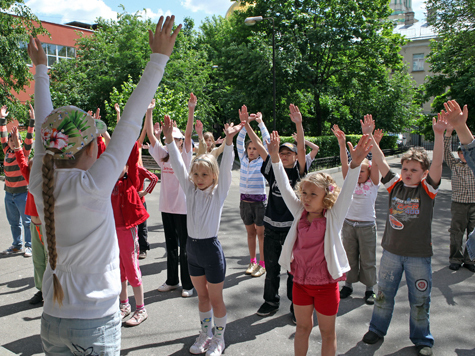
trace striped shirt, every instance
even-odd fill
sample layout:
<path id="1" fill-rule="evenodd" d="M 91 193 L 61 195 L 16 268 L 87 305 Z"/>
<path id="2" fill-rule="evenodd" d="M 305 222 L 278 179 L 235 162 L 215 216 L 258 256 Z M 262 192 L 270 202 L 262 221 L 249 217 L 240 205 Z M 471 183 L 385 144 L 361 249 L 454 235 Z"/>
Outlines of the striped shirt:
<path id="1" fill-rule="evenodd" d="M 0 118 L 0 134 L 3 152 L 5 156 L 4 161 L 5 184 L 4 189 L 7 193 L 16 194 L 24 193 L 28 191 L 28 184 L 22 175 L 16 157 L 15 152 L 8 146 L 8 133 L 6 125 L 6 118 Z M 23 144 L 23 151 L 25 158 L 28 158 L 32 147 L 34 127 L 34 120 L 30 120 L 29 123 L 27 135 Z"/>
<path id="2" fill-rule="evenodd" d="M 140 183 L 139 185 L 141 190 L 145 190 L 150 195 L 155 187 L 155 186 L 158 181 L 158 177 L 154 174 L 143 167 L 139 166 L 138 167 L 139 177 Z M 146 189 L 142 189 L 144 188 L 144 180 L 147 179 L 150 181 Z M 141 197 L 142 202 L 145 202 L 145 197 Z"/>
<path id="3" fill-rule="evenodd" d="M 247 132 L 244 126 L 238 134 L 236 145 L 241 165 L 240 170 L 240 194 L 257 195 L 265 195 L 266 184 L 265 179 L 261 172 L 261 168 L 264 161 L 260 156 L 250 162 L 245 150 L 245 139 Z M 262 140 L 266 149 L 267 149 L 267 141 L 270 141 L 270 135 L 265 125 L 262 121 L 259 125 L 262 136 Z"/>
<path id="4" fill-rule="evenodd" d="M 455 158 L 451 151 L 452 143 L 452 137 L 444 137 L 444 159 L 446 163 L 451 170 L 452 196 L 452 201 L 460 203 L 475 203 L 475 177 L 472 171 L 468 165 L 460 160 Z"/>

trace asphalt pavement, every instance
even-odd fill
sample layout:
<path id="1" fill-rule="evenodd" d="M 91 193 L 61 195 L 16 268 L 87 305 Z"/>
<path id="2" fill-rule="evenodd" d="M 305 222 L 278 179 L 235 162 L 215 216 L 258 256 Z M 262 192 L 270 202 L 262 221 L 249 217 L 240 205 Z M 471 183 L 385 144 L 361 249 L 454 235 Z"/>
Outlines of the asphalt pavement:
<path id="1" fill-rule="evenodd" d="M 282 297 L 280 310 L 274 316 L 263 318 L 255 314 L 263 300 L 264 277 L 254 278 L 243 274 L 249 262 L 246 231 L 239 214 L 239 170 L 234 170 L 232 186 L 223 210 L 219 236 L 227 261 L 224 297 L 228 312 L 228 322 L 225 334 L 226 345 L 225 356 L 242 355 L 293 355 L 293 340 L 296 332 L 289 313 L 290 304 L 285 295 L 285 275 L 282 274 L 280 293 Z M 145 302 L 149 317 L 142 325 L 134 328 L 122 328 L 122 355 L 189 355 L 188 350 L 199 332 L 198 301 L 196 296 L 186 299 L 181 297 L 181 289 L 163 293 L 157 291 L 157 287 L 166 281 L 166 257 L 163 227 L 158 209 L 159 185 L 147 199 L 147 205 L 151 216 L 148 222 L 151 248 L 146 259 L 140 261 L 143 278 Z M 451 188 L 450 181 L 450 171 L 444 165 L 443 180 L 436 199 L 433 226 L 433 282 L 431 312 L 431 330 L 435 339 L 434 356 L 475 356 L 474 326 L 475 296 L 475 275 L 463 267 L 455 272 L 448 269 Z M 14 354 L 26 356 L 42 354 L 40 335 L 40 322 L 42 307 L 30 305 L 28 301 L 37 292 L 34 286 L 32 259 L 17 255 L 0 257 L 0 356 Z M 409 307 L 406 282 L 404 276 L 397 295 L 394 316 L 384 342 L 366 346 L 361 340 L 367 331 L 373 308 L 363 303 L 365 287 L 361 284 L 355 284 L 353 296 L 341 301 L 337 319 L 338 355 L 355 356 L 415 356 L 416 352 L 409 338 Z M 378 244 L 377 255 L 378 267 L 382 250 L 380 244 L 387 212 L 388 195 L 381 186 L 376 204 L 378 229 Z M 4 204 L 0 202 L 0 250 L 10 247 L 12 239 L 5 213 Z M 316 321 L 310 339 L 308 355 L 320 355 L 321 338 Z M 340 185 L 343 179 L 338 169 L 330 169 L 331 173 Z M 390 166 L 400 169 L 399 158 L 389 159 Z M 3 182 L 0 182 L 0 197 L 3 202 Z"/>

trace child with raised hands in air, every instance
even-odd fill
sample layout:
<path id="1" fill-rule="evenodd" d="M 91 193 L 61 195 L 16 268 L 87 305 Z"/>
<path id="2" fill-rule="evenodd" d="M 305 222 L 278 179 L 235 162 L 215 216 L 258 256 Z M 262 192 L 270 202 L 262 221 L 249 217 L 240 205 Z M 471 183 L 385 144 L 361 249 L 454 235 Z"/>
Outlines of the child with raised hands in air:
<path id="1" fill-rule="evenodd" d="M 313 326 L 313 314 L 315 309 L 322 338 L 321 356 L 335 356 L 337 345 L 335 325 L 339 302 L 338 282 L 345 279 L 344 273 L 350 270 L 344 247 L 341 240 L 341 231 L 359 175 L 361 162 L 372 147 L 370 137 L 364 134 L 356 148 L 348 142 L 352 159 L 345 181 L 341 190 L 330 175 L 316 172 L 308 174 L 298 182 L 294 191 L 288 179 L 279 155 L 280 138 L 275 130 L 271 135 L 271 140 L 268 147 L 276 180 L 285 203 L 294 218 L 292 225 L 285 240 L 279 260 L 279 264 L 293 275 L 293 302 L 297 325 L 294 342 L 295 356 L 307 355 L 309 337 Z"/>
<path id="2" fill-rule="evenodd" d="M 35 155 L 30 178 L 30 189 L 35 199 L 40 219 L 44 223 L 49 260 L 43 279 L 44 309 L 41 322 L 41 338 L 45 355 L 70 354 L 120 355 L 121 321 L 118 296 L 121 290 L 119 252 L 111 200 L 111 193 L 126 163 L 141 128 L 142 118 L 157 89 L 181 26 L 173 30 L 174 16 L 159 19 L 155 32 L 149 31 L 149 42 L 152 54 L 139 83 L 127 102 L 123 115 L 105 152 L 97 159 L 97 136 L 106 131 L 106 125 L 101 121 L 95 120 L 83 110 L 70 106 L 53 109 L 49 88 L 49 77 L 47 71 L 47 58 L 39 40 L 31 38 L 28 47 L 29 56 L 36 67 L 35 82 L 35 102 L 36 130 L 39 134 L 35 143 Z"/>
<path id="3" fill-rule="evenodd" d="M 245 274 L 255 277 L 259 277 L 265 273 L 264 235 L 264 223 L 263 221 L 265 212 L 266 190 L 265 179 L 261 172 L 262 165 L 264 161 L 258 151 L 256 142 L 261 142 L 250 126 L 251 121 L 256 120 L 262 135 L 264 146 L 264 150 L 266 150 L 266 143 L 269 139 L 269 133 L 262 119 L 262 113 L 248 115 L 246 106 L 243 106 L 239 111 L 241 121 L 246 123 L 238 135 L 237 140 L 237 149 L 241 165 L 240 170 L 240 214 L 246 228 L 248 245 L 250 256 L 250 262 Z M 256 235 L 259 244 L 260 260 L 257 265 L 256 246 Z M 248 130 L 251 139 L 244 144 Z"/>
<path id="4" fill-rule="evenodd" d="M 435 199 L 442 176 L 443 148 L 443 137 L 447 124 L 444 113 L 440 113 L 437 120 L 433 117 L 434 147 L 432 163 L 430 163 L 427 153 L 423 148 L 412 148 L 401 156 L 402 167 L 400 175 L 391 170 L 377 144 L 373 145 L 373 160 L 381 173 L 383 183 L 389 194 L 389 211 L 381 244 L 383 251 L 379 267 L 378 290 L 375 300 L 369 331 L 363 336 L 363 343 L 374 344 L 385 337 L 393 314 L 395 298 L 404 272 L 407 283 L 410 307 L 410 338 L 420 356 L 432 355 L 433 337 L 430 332 L 429 316 L 432 284 L 431 255 L 433 255 L 431 229 Z"/>
<path id="5" fill-rule="evenodd" d="M 226 142 L 220 169 L 215 156 L 208 154 L 198 156 L 191 164 L 189 172 L 173 138 L 173 126 L 169 117 L 165 116 L 163 127 L 167 147 L 169 151 L 171 164 L 186 196 L 188 237 L 187 246 L 188 262 L 190 275 L 198 296 L 201 331 L 195 342 L 190 348 L 190 353 L 197 354 L 206 352 L 206 356 L 219 356 L 225 348 L 224 333 L 226 325 L 227 312 L 223 299 L 223 288 L 225 276 L 226 263 L 223 251 L 217 236 L 224 202 L 228 194 L 232 178 L 231 171 L 234 158 L 233 139 L 242 127 L 243 123 L 235 126 L 231 124 L 225 126 Z M 213 317 L 215 326 L 214 336 L 212 332 L 212 321 Z"/>
<path id="6" fill-rule="evenodd" d="M 199 143 L 198 151 L 196 155 L 197 156 L 207 153 L 211 154 L 217 158 L 223 153 L 224 147 L 223 143 L 224 139 L 220 137 L 216 140 L 214 140 L 214 135 L 210 132 L 205 132 L 203 135 L 203 125 L 201 121 L 197 120 L 195 127 L 195 131 L 197 132 Z M 221 146 L 216 147 L 217 143 Z"/>
<path id="7" fill-rule="evenodd" d="M 191 297 L 193 293 L 193 286 L 188 269 L 187 248 L 188 231 L 187 226 L 187 205 L 184 191 L 180 185 L 175 171 L 171 164 L 168 148 L 160 144 L 160 132 L 157 139 L 153 126 L 152 113 L 154 105 L 150 105 L 147 111 L 145 125 L 150 142 L 149 152 L 161 169 L 161 179 L 159 203 L 159 209 L 161 213 L 164 230 L 167 254 L 167 279 L 157 290 L 161 292 L 167 292 L 178 288 L 181 280 L 182 288 L 182 297 Z M 188 103 L 189 111 L 185 137 L 177 127 L 173 127 L 169 137 L 174 140 L 186 167 L 190 166 L 192 155 L 192 142 L 191 138 L 193 125 L 194 111 L 196 104 L 196 98 L 192 92 Z"/>
<path id="8" fill-rule="evenodd" d="M 366 304 L 370 305 L 374 304 L 374 287 L 377 281 L 376 268 L 376 237 L 377 239 L 375 204 L 379 187 L 379 172 L 377 165 L 365 158 L 362 162 L 357 184 L 353 194 L 353 198 L 343 225 L 342 233 L 344 245 L 351 269 L 347 274 L 345 284 L 340 292 L 340 299 L 348 298 L 353 293 L 353 284 L 359 281 L 366 286 L 364 300 Z M 343 178 L 346 179 L 349 167 L 345 133 L 339 129 L 338 125 L 334 125 L 332 131 L 337 138 L 340 149 L 340 156 Z M 366 115 L 361 123 L 363 134 L 371 135 L 375 129 L 374 121 L 371 115 Z M 382 135 L 382 130 L 376 130 L 374 135 L 375 144 L 379 145 Z"/>
<path id="9" fill-rule="evenodd" d="M 307 172 L 310 171 L 310 168 L 315 158 L 319 151 L 319 146 L 307 140 L 305 140 L 305 146 L 309 147 L 312 150 L 305 156 L 306 166 Z M 297 134 L 295 131 L 292 135 L 292 137 L 297 143 Z"/>

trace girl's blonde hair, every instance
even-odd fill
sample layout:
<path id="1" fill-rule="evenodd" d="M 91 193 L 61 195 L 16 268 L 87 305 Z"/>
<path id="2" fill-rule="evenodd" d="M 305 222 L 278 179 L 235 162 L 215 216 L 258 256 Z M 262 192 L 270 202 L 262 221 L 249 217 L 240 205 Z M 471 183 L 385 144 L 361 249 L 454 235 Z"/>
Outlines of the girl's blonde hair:
<path id="1" fill-rule="evenodd" d="M 191 164 L 190 169 L 189 179 L 193 182 L 193 175 L 194 169 L 199 166 L 203 166 L 208 169 L 215 178 L 212 185 L 213 189 L 217 185 L 218 181 L 219 173 L 219 166 L 217 161 L 215 157 L 211 154 L 207 153 L 199 156 L 194 159 Z"/>
<path id="2" fill-rule="evenodd" d="M 203 137 L 205 141 L 210 138 L 212 139 L 212 143 L 210 147 L 208 148 L 207 146 L 207 153 L 211 152 L 215 147 L 215 143 L 214 136 L 211 132 L 205 132 L 203 135 Z"/>
<path id="3" fill-rule="evenodd" d="M 323 200 L 324 208 L 327 209 L 331 209 L 336 202 L 339 195 L 341 189 L 337 185 L 334 179 L 329 174 L 325 173 L 318 172 L 314 172 L 308 174 L 298 182 L 295 188 L 295 191 L 298 197 L 301 198 L 302 188 L 303 184 L 307 182 L 316 185 L 316 186 L 325 190 L 325 196 Z"/>
<path id="4" fill-rule="evenodd" d="M 42 169 L 43 181 L 42 190 L 43 190 L 45 234 L 47 238 L 47 242 L 49 259 L 49 263 L 53 272 L 53 302 L 58 302 L 58 306 L 62 306 L 62 302 L 64 298 L 64 292 L 60 282 L 55 272 L 58 257 L 56 249 L 55 221 L 54 214 L 55 203 L 54 192 L 55 183 L 54 178 L 54 173 L 55 163 L 58 168 L 73 168 L 77 165 L 78 161 L 87 148 L 97 140 L 92 140 L 92 141 L 75 154 L 73 160 L 54 159 L 53 155 L 49 154 L 45 154 L 43 158 L 43 165 Z M 48 149 L 54 153 L 59 153 L 62 151 L 52 148 Z"/>

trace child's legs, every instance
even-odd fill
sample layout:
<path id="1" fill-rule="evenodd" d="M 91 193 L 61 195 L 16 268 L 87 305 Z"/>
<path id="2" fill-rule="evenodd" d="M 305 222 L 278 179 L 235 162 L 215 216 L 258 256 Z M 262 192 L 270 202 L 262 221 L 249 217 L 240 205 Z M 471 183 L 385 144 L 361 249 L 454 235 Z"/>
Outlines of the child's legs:
<path id="1" fill-rule="evenodd" d="M 264 246 L 264 228 L 263 224 L 262 226 L 255 225 L 255 227 L 258 239 L 259 248 L 259 252 L 260 256 L 259 255 L 259 260 L 264 262 L 265 261 Z"/>
<path id="2" fill-rule="evenodd" d="M 207 282 L 205 274 L 202 276 L 193 276 L 191 277 L 195 290 L 197 291 L 199 303 L 199 312 L 207 312 L 213 309 L 213 315 L 219 318 L 226 315 L 226 308 L 224 303 L 222 291 L 223 291 L 224 282 L 219 283 L 215 284 Z"/>
<path id="3" fill-rule="evenodd" d="M 347 276 L 346 282 L 351 284 L 359 281 L 359 260 L 360 250 L 358 238 L 356 231 L 357 227 L 355 227 L 344 221 L 342 230 L 343 242 L 344 247 L 346 252 L 350 267 L 351 268 L 349 272 L 347 272 Z"/>
<path id="4" fill-rule="evenodd" d="M 127 280 L 123 281 L 121 281 L 121 292 L 119 296 L 120 301 L 126 301 L 128 299 L 127 284 Z"/>
<path id="5" fill-rule="evenodd" d="M 18 208 L 15 203 L 14 198 L 14 194 L 5 191 L 4 204 L 5 202 L 5 209 L 8 222 L 9 222 L 13 239 L 12 245 L 16 247 L 21 248 L 22 246 L 21 231 L 21 221 L 20 223 L 21 216 Z"/>
<path id="6" fill-rule="evenodd" d="M 38 290 L 42 291 L 42 282 L 47 263 L 47 251 L 44 245 L 44 236 L 42 232 L 42 225 L 36 225 L 32 223 L 30 225 L 30 229 L 32 240 L 32 255 L 34 270 L 34 276 L 35 286 Z"/>
<path id="7" fill-rule="evenodd" d="M 249 225 L 245 225 L 245 226 L 247 233 L 247 237 L 248 247 L 251 260 L 256 258 L 256 246 L 257 248 L 256 239 L 256 231 L 255 226 L 256 225 L 253 224 Z"/>
<path id="8" fill-rule="evenodd" d="M 182 214 L 175 214 L 174 219 L 175 219 L 177 235 L 180 243 L 180 277 L 183 289 L 188 290 L 192 289 L 193 285 L 191 280 L 188 266 L 187 247 L 188 234 L 187 229 L 187 220 L 186 215 Z"/>
<path id="9" fill-rule="evenodd" d="M 475 203 L 471 203 L 473 204 L 469 204 L 470 206 L 468 210 L 468 217 L 467 236 L 467 240 L 469 235 L 475 228 Z M 468 249 L 465 247 L 463 258 L 464 259 L 464 263 L 470 264 L 474 264 L 474 262 L 470 257 L 468 253 Z"/>
<path id="10" fill-rule="evenodd" d="M 142 277 L 139 265 L 138 258 L 139 249 L 138 245 L 137 228 L 135 227 L 130 229 L 120 228 L 116 228 L 119 243 L 121 276 L 122 287 L 122 291 L 120 296 L 121 300 L 127 299 L 127 280 L 133 288 L 138 287 L 142 285 Z M 142 290 L 142 296 L 138 298 L 142 301 L 141 304 L 136 298 L 136 305 L 143 305 L 143 289 Z M 135 289 L 134 290 L 135 295 Z"/>
<path id="11" fill-rule="evenodd" d="M 22 221 L 24 237 L 25 247 L 30 247 L 31 249 L 31 235 L 30 228 L 31 220 L 31 216 L 25 214 L 26 203 L 27 197 L 27 192 L 19 194 L 14 194 L 14 200 L 17 207 L 21 216 L 21 221 Z"/>
<path id="12" fill-rule="evenodd" d="M 143 223 L 138 226 L 138 230 L 139 248 L 140 252 L 144 252 L 145 251 L 150 250 L 150 246 L 147 239 L 148 239 L 148 234 L 147 221 L 146 219 Z M 143 205 L 145 209 L 147 209 L 147 205 L 144 201 Z"/>
<path id="13" fill-rule="evenodd" d="M 178 236 L 176 228 L 177 226 L 175 222 L 175 214 L 165 213 L 162 212 L 162 221 L 164 228 L 165 239 L 166 243 L 167 259 L 167 278 L 166 283 L 169 285 L 176 285 L 179 283 L 178 266 L 179 262 L 178 253 Z"/>
<path id="14" fill-rule="evenodd" d="M 360 266 L 359 279 L 365 286 L 369 287 L 373 287 L 377 283 L 376 272 L 376 240 L 377 234 L 376 225 L 371 226 L 359 227 L 357 232 L 358 236 L 360 252 Z"/>
<path id="15" fill-rule="evenodd" d="M 434 343 L 434 339 L 430 332 L 430 327 L 429 318 L 431 295 L 432 280 L 431 257 L 407 257 L 404 266 L 408 290 L 408 295 L 411 309 L 410 316 L 410 340 L 416 345 L 423 345 L 432 347 Z"/>
<path id="16" fill-rule="evenodd" d="M 306 355 L 308 350 L 309 341 L 309 337 L 313 327 L 313 314 L 314 308 L 313 303 L 309 305 L 300 305 L 294 304 L 294 311 L 297 322 L 295 335 L 294 340 L 294 348 L 295 356 Z"/>
<path id="17" fill-rule="evenodd" d="M 462 264 L 464 259 L 463 248 L 463 238 L 468 225 L 469 218 L 468 214 L 468 210 L 469 204 L 453 202 L 451 204 L 451 213 L 452 217 L 450 229 L 450 248 L 449 263 L 453 263 Z"/>
<path id="18" fill-rule="evenodd" d="M 136 306 L 140 306 L 144 305 L 144 299 L 143 286 L 141 283 L 139 286 L 133 287 L 133 291 L 136 304 Z"/>
<path id="19" fill-rule="evenodd" d="M 264 249 L 266 270 L 266 274 L 264 290 L 264 300 L 271 305 L 279 306 L 280 302 L 280 297 L 278 293 L 280 282 L 280 273 L 281 269 L 278 262 L 282 249 L 283 243 L 287 234 L 286 232 L 277 232 L 270 229 L 265 229 L 264 238 Z"/>
<path id="20" fill-rule="evenodd" d="M 404 257 L 392 254 L 385 250 L 383 250 L 383 254 L 380 263 L 378 283 L 378 292 L 376 297 L 371 320 L 369 330 L 374 332 L 381 337 L 385 336 L 391 320 L 394 308 L 394 299 L 400 284 L 404 267 L 402 261 Z"/>
<path id="21" fill-rule="evenodd" d="M 337 348 L 336 327 L 335 328 L 336 320 L 336 314 L 331 316 L 324 315 L 317 312 L 316 311 L 318 323 L 322 339 L 322 345 L 321 356 L 335 356 Z"/>

